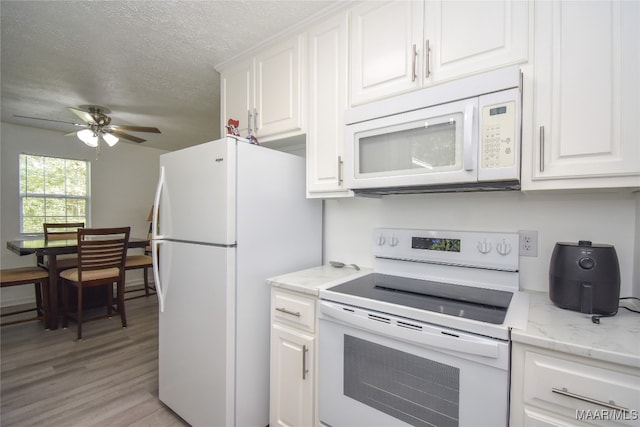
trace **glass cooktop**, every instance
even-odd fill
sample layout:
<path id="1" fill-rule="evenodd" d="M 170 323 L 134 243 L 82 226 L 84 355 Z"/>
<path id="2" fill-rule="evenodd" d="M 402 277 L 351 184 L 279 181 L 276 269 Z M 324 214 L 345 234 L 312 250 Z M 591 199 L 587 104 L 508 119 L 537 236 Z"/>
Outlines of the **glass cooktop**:
<path id="1" fill-rule="evenodd" d="M 509 304 L 513 296 L 512 292 L 443 283 L 377 273 L 373 273 L 357 279 L 329 288 L 328 291 L 361 297 L 393 304 L 470 319 L 493 324 L 503 324 Z"/>

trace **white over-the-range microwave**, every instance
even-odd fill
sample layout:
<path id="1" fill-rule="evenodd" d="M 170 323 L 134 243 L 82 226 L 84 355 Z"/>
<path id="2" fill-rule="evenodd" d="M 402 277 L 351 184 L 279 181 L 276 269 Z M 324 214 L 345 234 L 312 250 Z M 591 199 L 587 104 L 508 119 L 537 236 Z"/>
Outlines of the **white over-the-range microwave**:
<path id="1" fill-rule="evenodd" d="M 517 65 L 469 77 L 350 109 L 345 112 L 346 123 L 344 177 L 346 186 L 358 194 L 393 194 L 433 192 L 496 190 L 520 190 L 521 138 L 521 74 Z"/>

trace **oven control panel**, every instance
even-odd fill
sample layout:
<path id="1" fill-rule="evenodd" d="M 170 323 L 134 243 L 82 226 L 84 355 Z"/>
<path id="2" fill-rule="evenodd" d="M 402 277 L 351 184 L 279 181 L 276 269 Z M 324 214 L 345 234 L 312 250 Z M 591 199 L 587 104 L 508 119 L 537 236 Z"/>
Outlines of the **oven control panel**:
<path id="1" fill-rule="evenodd" d="M 519 263 L 519 233 L 454 231 L 448 230 L 428 230 L 385 228 L 379 228 L 374 231 L 373 253 L 375 257 L 429 263 L 464 266 L 511 271 L 517 271 Z"/>

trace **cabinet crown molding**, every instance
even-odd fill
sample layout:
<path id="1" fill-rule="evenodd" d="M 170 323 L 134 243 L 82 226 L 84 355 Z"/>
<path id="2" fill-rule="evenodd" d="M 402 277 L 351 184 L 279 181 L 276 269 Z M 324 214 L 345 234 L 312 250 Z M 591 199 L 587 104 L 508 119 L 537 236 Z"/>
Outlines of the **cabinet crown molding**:
<path id="1" fill-rule="evenodd" d="M 218 72 L 220 72 L 229 66 L 244 58 L 254 55 L 264 49 L 276 43 L 305 31 L 310 25 L 328 17 L 334 13 L 352 7 L 353 1 L 349 0 L 345 1 L 337 0 L 315 14 L 311 15 L 305 19 L 300 21 L 294 25 L 265 39 L 256 45 L 250 48 L 240 52 L 227 60 L 214 65 L 214 69 Z"/>

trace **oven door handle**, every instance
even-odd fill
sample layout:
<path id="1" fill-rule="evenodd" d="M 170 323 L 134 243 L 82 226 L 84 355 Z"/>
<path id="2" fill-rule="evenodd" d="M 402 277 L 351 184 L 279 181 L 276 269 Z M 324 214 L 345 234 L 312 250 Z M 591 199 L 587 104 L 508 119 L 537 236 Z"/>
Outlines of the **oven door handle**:
<path id="1" fill-rule="evenodd" d="M 498 358 L 499 354 L 498 343 L 486 338 L 462 335 L 455 332 L 426 325 L 421 330 L 411 329 L 409 325 L 404 327 L 398 324 L 397 320 L 384 314 L 370 314 L 365 311 L 354 312 L 357 309 L 345 308 L 323 300 L 320 304 L 321 313 L 328 317 L 336 320 L 343 324 L 405 341 L 428 348 L 434 348 L 492 358 Z M 412 325 L 407 321 L 405 324 Z"/>

